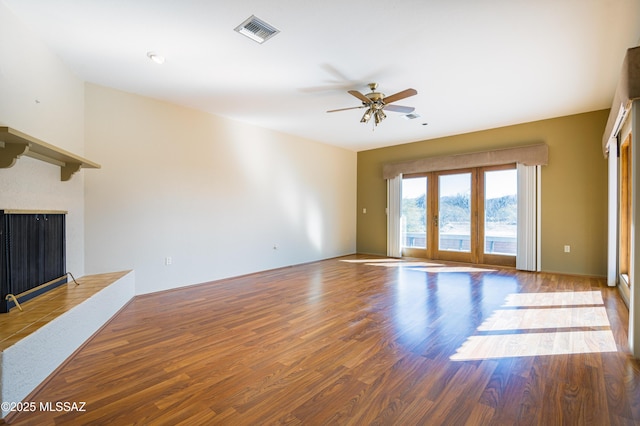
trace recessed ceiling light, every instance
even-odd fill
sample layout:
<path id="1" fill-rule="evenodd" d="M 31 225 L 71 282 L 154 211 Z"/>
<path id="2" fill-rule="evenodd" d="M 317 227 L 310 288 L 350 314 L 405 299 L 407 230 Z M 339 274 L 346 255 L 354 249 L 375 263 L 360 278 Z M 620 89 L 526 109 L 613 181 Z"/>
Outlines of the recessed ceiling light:
<path id="1" fill-rule="evenodd" d="M 409 120 L 415 119 L 420 117 L 420 115 L 416 113 L 410 113 L 402 116 L 404 119 Z"/>
<path id="2" fill-rule="evenodd" d="M 162 64 L 165 62 L 165 58 L 162 56 L 154 52 L 150 51 L 148 52 L 147 53 L 147 57 L 157 64 Z"/>
<path id="3" fill-rule="evenodd" d="M 276 28 L 256 17 L 253 15 L 246 20 L 234 29 L 237 32 L 244 35 L 261 44 L 275 35 L 280 32 Z"/>

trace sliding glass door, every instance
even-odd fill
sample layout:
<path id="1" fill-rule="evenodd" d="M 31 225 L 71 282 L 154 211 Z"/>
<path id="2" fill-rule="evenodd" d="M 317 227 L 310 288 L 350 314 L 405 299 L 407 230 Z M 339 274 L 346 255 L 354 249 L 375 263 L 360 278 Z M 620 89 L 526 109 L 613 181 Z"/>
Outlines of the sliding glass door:
<path id="1" fill-rule="evenodd" d="M 433 225 L 437 227 L 437 236 L 434 241 L 435 251 L 434 258 L 439 259 L 457 261 L 469 263 L 473 262 L 472 254 L 475 250 L 473 246 L 475 242 L 472 237 L 476 230 L 476 222 L 471 220 L 475 209 L 472 208 L 475 201 L 475 195 L 472 190 L 472 176 L 474 171 L 469 171 L 441 172 L 436 174 L 437 184 L 435 202 L 437 215 L 433 220 Z"/>
<path id="2" fill-rule="evenodd" d="M 402 213 L 402 248 L 404 256 L 436 259 L 469 263 L 476 263 L 507 266 L 515 266 L 515 260 L 517 244 L 517 173 L 514 165 L 446 171 L 406 176 L 403 180 Z"/>
<path id="3" fill-rule="evenodd" d="M 515 266 L 515 257 L 517 253 L 517 220 L 518 216 L 517 205 L 517 172 L 515 168 L 484 168 L 479 175 L 479 197 L 482 201 L 479 206 L 479 216 L 482 223 L 479 229 L 479 242 L 481 246 L 478 263 L 508 266 Z"/>
<path id="4" fill-rule="evenodd" d="M 402 251 L 404 256 L 425 258 L 429 257 L 427 251 L 427 219 L 429 212 L 427 198 L 428 180 L 427 176 L 414 176 L 412 177 L 403 179 L 402 188 L 401 223 L 401 240 Z"/>
<path id="5" fill-rule="evenodd" d="M 623 291 L 628 292 L 631 287 L 630 273 L 631 263 L 631 244 L 633 208 L 632 203 L 632 187 L 633 183 L 632 178 L 632 157 L 631 134 L 623 142 L 620 147 L 620 178 L 619 185 L 620 189 L 619 198 L 619 264 L 620 282 L 625 286 Z"/>

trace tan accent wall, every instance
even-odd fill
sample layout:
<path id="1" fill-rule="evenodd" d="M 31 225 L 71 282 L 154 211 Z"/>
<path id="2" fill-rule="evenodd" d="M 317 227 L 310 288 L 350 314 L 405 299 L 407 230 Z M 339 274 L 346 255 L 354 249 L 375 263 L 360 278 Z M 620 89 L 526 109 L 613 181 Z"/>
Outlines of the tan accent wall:
<path id="1" fill-rule="evenodd" d="M 592 112 L 471 133 L 358 152 L 357 189 L 357 251 L 361 253 L 386 254 L 386 183 L 382 176 L 383 163 L 407 161 L 424 157 L 466 153 L 493 149 L 529 145 L 542 142 L 549 146 L 549 164 L 542 167 L 542 271 L 599 276 L 606 276 L 607 188 L 607 163 L 602 154 L 601 141 L 609 110 Z M 564 253 L 564 245 L 571 245 L 571 253 Z"/>

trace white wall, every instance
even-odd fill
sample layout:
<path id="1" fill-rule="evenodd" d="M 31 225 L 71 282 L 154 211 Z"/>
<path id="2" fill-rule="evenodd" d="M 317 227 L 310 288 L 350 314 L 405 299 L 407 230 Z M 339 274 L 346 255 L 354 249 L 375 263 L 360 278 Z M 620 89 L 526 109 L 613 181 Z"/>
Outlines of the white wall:
<path id="1" fill-rule="evenodd" d="M 87 83 L 85 88 L 86 156 L 102 165 L 102 169 L 94 173 L 86 173 L 86 267 L 88 274 L 133 268 L 136 272 L 136 291 L 140 294 L 331 257 L 355 252 L 356 190 L 356 153 L 244 124 L 190 109 Z M 165 257 L 172 257 L 172 265 L 165 265 Z"/>
<path id="2" fill-rule="evenodd" d="M 8 126 L 79 155 L 84 155 L 84 84 L 70 72 L 60 60 L 49 51 L 47 47 L 0 2 L 0 126 Z M 76 174 L 67 182 L 60 182 L 60 168 L 43 162 L 23 157 L 12 168 L 0 169 L 0 209 L 28 209 L 65 210 L 69 212 L 66 222 L 67 230 L 67 270 L 78 276 L 84 275 L 84 198 L 83 171 Z"/>
<path id="3" fill-rule="evenodd" d="M 347 254 L 355 252 L 356 188 L 356 153 L 235 122 L 185 108 L 84 83 L 71 73 L 35 34 L 0 2 L 0 123 L 102 164 L 101 170 L 83 170 L 66 182 L 60 182 L 58 167 L 29 158 L 20 158 L 14 167 L 0 170 L 0 208 L 67 210 L 67 267 L 75 276 L 135 268 L 138 294 Z M 174 260 L 170 267 L 163 264 L 168 255 Z"/>

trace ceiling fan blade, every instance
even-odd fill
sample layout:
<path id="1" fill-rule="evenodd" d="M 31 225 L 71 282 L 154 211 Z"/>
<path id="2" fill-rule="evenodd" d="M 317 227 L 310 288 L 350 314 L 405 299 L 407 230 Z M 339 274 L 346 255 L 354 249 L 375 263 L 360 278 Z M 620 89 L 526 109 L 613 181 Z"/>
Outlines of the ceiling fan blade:
<path id="1" fill-rule="evenodd" d="M 392 95 L 384 98 L 383 100 L 385 104 L 388 104 L 396 101 L 402 99 L 412 96 L 416 95 L 417 91 L 414 89 L 410 88 Z"/>
<path id="2" fill-rule="evenodd" d="M 338 109 L 330 110 L 326 111 L 327 113 L 343 111 L 348 110 L 364 108 L 366 107 L 363 104 L 362 106 L 352 107 Z"/>
<path id="3" fill-rule="evenodd" d="M 348 93 L 355 97 L 359 99 L 364 103 L 371 103 L 371 100 L 364 95 L 358 91 L 354 90 L 349 90 Z"/>
<path id="4" fill-rule="evenodd" d="M 408 114 L 414 111 L 416 109 L 413 107 L 395 105 L 385 105 L 383 110 L 397 112 Z"/>

